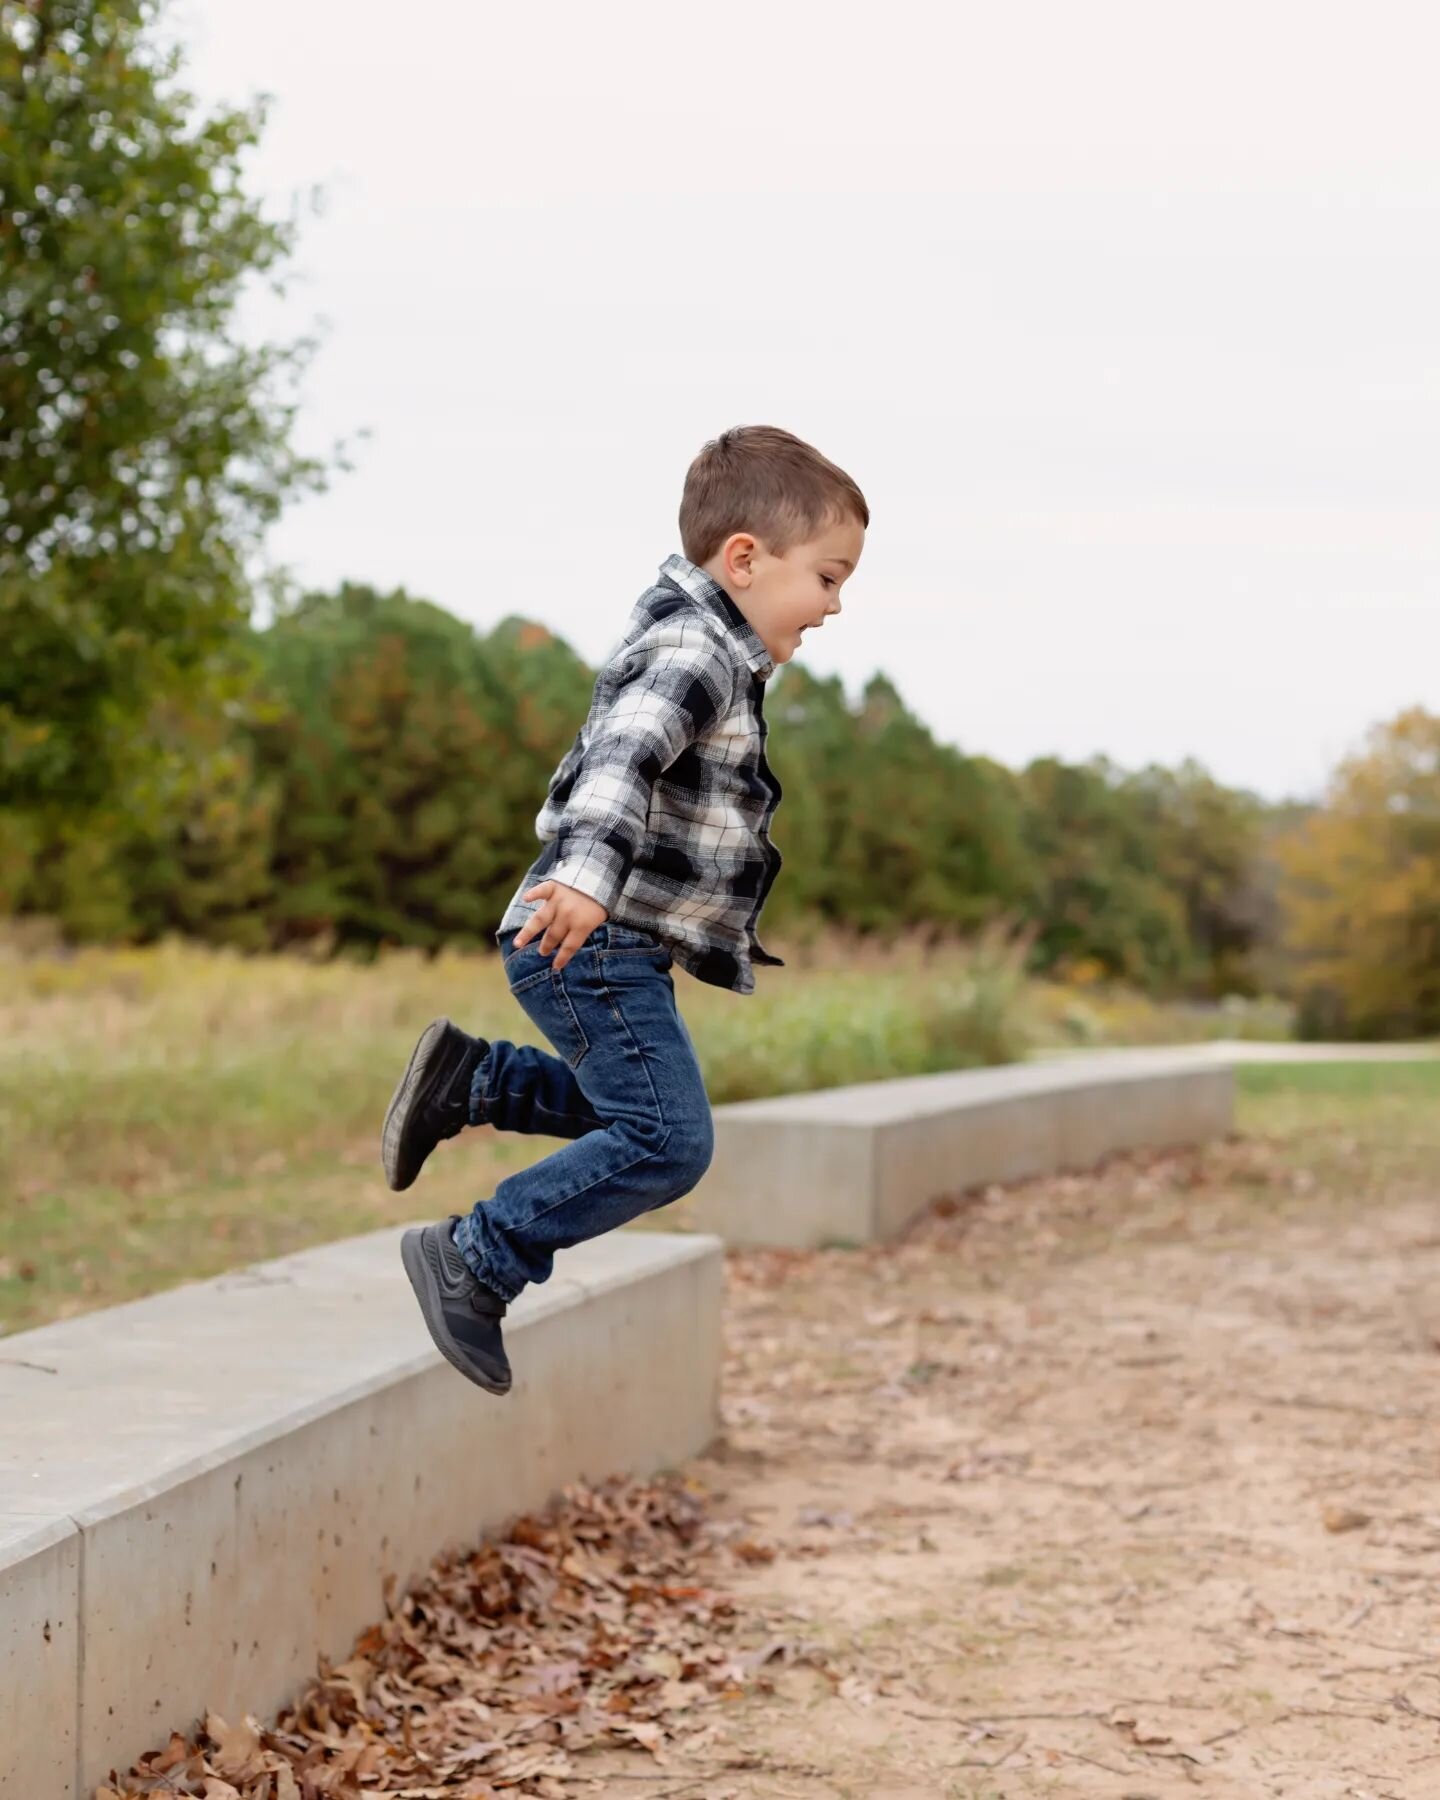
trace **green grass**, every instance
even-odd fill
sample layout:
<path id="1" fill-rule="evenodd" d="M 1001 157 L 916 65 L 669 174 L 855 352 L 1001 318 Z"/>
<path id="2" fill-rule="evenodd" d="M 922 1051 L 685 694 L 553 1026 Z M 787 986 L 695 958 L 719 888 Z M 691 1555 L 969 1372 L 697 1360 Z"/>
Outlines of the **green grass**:
<path id="1" fill-rule="evenodd" d="M 1308 1192 L 1328 1192 L 1365 1205 L 1381 1194 L 1404 1188 L 1440 1193 L 1440 1058 L 1432 1061 L 1243 1065 L 1237 1069 L 1236 1126 L 1245 1137 L 1267 1140 L 1285 1160 L 1305 1171 Z"/>
<path id="2" fill-rule="evenodd" d="M 1318 1138 L 1363 1139 L 1382 1161 L 1413 1148 L 1440 1147 L 1440 1060 L 1432 1061 L 1243 1065 L 1237 1071 L 1237 1119 L 1242 1127 L 1284 1137 L 1305 1133 Z"/>
<path id="3" fill-rule="evenodd" d="M 1440 1102 L 1440 1056 L 1429 1060 L 1378 1062 L 1332 1062 L 1241 1065 L 1237 1071 L 1237 1091 L 1247 1099 L 1296 1098 L 1326 1102 L 1427 1099 Z"/>

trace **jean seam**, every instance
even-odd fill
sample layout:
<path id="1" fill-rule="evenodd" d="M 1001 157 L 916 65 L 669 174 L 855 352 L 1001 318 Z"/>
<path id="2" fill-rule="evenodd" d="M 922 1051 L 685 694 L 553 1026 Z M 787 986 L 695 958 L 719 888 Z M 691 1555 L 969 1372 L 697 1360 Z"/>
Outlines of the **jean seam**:
<path id="1" fill-rule="evenodd" d="M 574 1002 L 563 980 L 563 971 L 555 971 L 552 967 L 551 972 L 553 985 L 558 999 L 573 1024 L 581 1045 L 580 1053 L 575 1062 L 568 1064 L 573 1074 L 589 1053 L 592 1047 Z"/>
<path id="2" fill-rule="evenodd" d="M 574 1122 L 584 1122 L 586 1116 L 549 1108 L 541 1103 L 530 1101 L 533 1111 L 553 1119 Z M 526 1098 L 523 1092 L 509 1089 L 502 1091 L 501 1098 L 507 1100 L 518 1100 Z M 587 1118 L 596 1119 L 603 1130 L 606 1123 L 592 1108 Z"/>
<path id="3" fill-rule="evenodd" d="M 643 1054 L 633 1032 L 621 1009 L 617 998 L 605 979 L 604 967 L 597 956 L 597 975 L 607 1002 L 622 1026 L 632 1045 L 636 1050 L 650 1090 L 657 1119 L 665 1126 L 662 1106 Z M 668 1141 L 669 1128 L 666 1127 Z"/>
<path id="4" fill-rule="evenodd" d="M 580 1188 L 568 1192 L 547 1206 L 532 1214 L 517 1225 L 518 1229 L 527 1229 L 560 1207 L 586 1194 L 593 1188 L 617 1177 L 662 1154 L 669 1144 L 672 1134 L 671 1130 L 667 1128 L 663 1137 L 654 1149 L 645 1152 L 618 1168 L 606 1172 Z"/>
<path id="5" fill-rule="evenodd" d="M 563 980 L 563 972 L 547 967 L 510 990 L 513 998 L 518 999 L 533 987 L 539 987 L 544 977 L 549 976 L 552 995 L 568 1017 L 579 1041 L 579 1050 L 576 1060 L 572 1062 L 544 1025 L 539 1026 L 551 1040 L 561 1060 L 573 1075 L 591 1050 L 590 1041 Z"/>

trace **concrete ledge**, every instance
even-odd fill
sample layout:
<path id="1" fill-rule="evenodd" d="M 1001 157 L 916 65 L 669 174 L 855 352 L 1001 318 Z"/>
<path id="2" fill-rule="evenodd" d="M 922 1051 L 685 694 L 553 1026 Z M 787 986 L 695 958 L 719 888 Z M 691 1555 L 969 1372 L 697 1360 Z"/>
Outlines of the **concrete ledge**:
<path id="1" fill-rule="evenodd" d="M 717 1426 L 722 1258 L 715 1239 L 631 1231 L 561 1253 L 552 1280 L 523 1294 L 506 1323 L 516 1386 L 500 1401 L 467 1383 L 433 1350 L 399 1263 L 399 1227 L 238 1271 L 223 1277 L 0 1340 L 0 1794 L 7 1800 L 87 1800 L 94 1785 L 209 1707 L 228 1717 L 277 1709 L 314 1670 L 318 1652 L 342 1657 L 359 1631 L 382 1614 L 385 1577 L 407 1586 L 444 1545 L 471 1541 L 575 1479 L 664 1468 L 702 1450 Z"/>
<path id="2" fill-rule="evenodd" d="M 5 1514 L 0 1508 L 0 1794 L 17 1797 L 67 1794 L 75 1773 L 79 1661 L 79 1531 L 71 1520 Z"/>
<path id="3" fill-rule="evenodd" d="M 934 1075 L 820 1091 L 721 1107 L 715 1111 L 716 1155 L 709 1173 L 686 1205 L 685 1218 L 732 1244 L 808 1248 L 835 1241 L 864 1243 L 892 1236 L 934 1198 L 978 1185 L 1091 1167 L 1108 1154 L 1127 1149 L 1193 1143 L 1229 1132 L 1233 1119 L 1233 1071 L 1181 1051 L 1113 1051 L 1088 1054 L 1085 1058 Z"/>

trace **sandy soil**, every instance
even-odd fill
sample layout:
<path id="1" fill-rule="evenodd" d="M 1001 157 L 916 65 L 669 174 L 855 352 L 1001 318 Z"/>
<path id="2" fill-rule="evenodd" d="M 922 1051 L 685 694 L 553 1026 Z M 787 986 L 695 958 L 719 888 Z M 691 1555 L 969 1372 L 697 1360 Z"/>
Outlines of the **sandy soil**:
<path id="1" fill-rule="evenodd" d="M 1436 1493 L 1440 1261 L 1435 1168 L 1377 1174 L 1371 1153 L 1333 1138 L 1315 1160 L 1263 1142 L 1232 1142 L 1201 1153 L 1119 1162 L 1097 1175 L 965 1197 L 885 1249 L 732 1258 L 725 1440 L 690 1471 L 734 1530 L 759 1546 L 734 1584 L 747 1609 L 771 1613 L 776 1633 L 761 1690 L 727 1708 L 709 1746 L 662 1769 L 641 1756 L 597 1756 L 585 1791 L 662 1797 L 928 1800 L 934 1796 L 1405 1796 L 1440 1795 L 1440 1493 Z"/>

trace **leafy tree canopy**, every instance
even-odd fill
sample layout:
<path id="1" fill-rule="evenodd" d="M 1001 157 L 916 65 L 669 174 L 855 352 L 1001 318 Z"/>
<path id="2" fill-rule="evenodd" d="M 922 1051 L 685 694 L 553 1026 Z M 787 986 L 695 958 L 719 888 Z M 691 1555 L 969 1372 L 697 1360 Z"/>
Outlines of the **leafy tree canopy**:
<path id="1" fill-rule="evenodd" d="M 318 468 L 290 448 L 294 408 L 289 385 L 305 345 L 245 347 L 232 341 L 236 302 L 246 277 L 274 275 L 291 247 L 291 227 L 269 219 L 245 190 L 241 163 L 263 126 L 261 107 L 204 113 L 179 84 L 180 55 L 161 41 L 155 0 L 0 0 L 0 643 L 0 801 L 16 808 L 100 804 L 145 759 L 147 725 L 158 704 L 190 702 L 219 680 L 249 609 L 247 561 L 287 495 L 318 478 Z"/>

